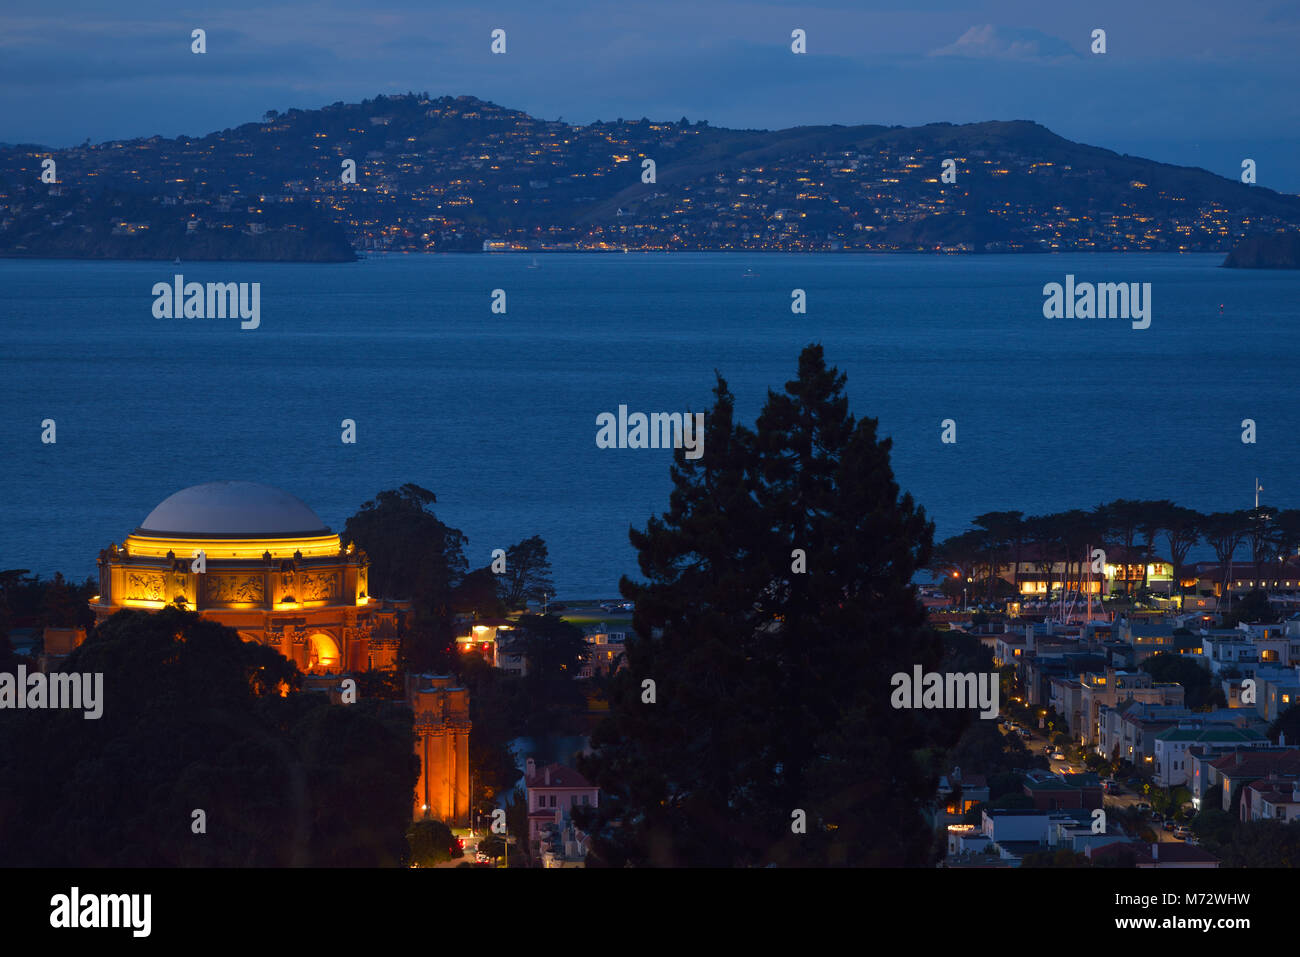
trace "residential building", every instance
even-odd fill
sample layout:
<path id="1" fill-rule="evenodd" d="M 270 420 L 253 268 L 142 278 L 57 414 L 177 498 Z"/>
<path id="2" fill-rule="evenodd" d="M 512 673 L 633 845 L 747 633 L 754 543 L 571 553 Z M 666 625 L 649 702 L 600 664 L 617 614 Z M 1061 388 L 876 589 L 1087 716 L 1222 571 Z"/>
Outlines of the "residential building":
<path id="1" fill-rule="evenodd" d="M 1082 809 L 1090 811 L 1103 806 L 1101 781 L 1097 774 L 1096 773 L 1064 774 L 1027 779 L 1024 783 L 1024 793 L 1033 800 L 1036 809 L 1047 811 Z"/>
<path id="2" fill-rule="evenodd" d="M 1133 700 L 1145 703 L 1182 706 L 1184 699 L 1184 688 L 1177 683 L 1156 683 L 1148 673 L 1139 671 L 1123 671 L 1109 668 L 1103 673 L 1083 674 L 1075 682 L 1057 678 L 1052 681 L 1053 706 L 1059 715 L 1065 717 L 1075 740 L 1087 745 L 1096 745 L 1100 736 L 1099 718 L 1101 706 L 1113 707 L 1122 702 Z"/>
<path id="3" fill-rule="evenodd" d="M 1300 813 L 1300 778 L 1293 776 L 1272 776 L 1249 783 L 1243 788 L 1240 815 L 1241 821 L 1277 820 L 1285 822 L 1295 821 Z"/>
<path id="4" fill-rule="evenodd" d="M 1295 669 L 1287 668 L 1261 666 L 1256 673 L 1256 699 L 1255 708 L 1260 717 L 1266 722 L 1271 723 L 1292 707 L 1300 698 L 1300 674 Z"/>
<path id="5" fill-rule="evenodd" d="M 962 816 L 976 805 L 989 802 L 990 791 L 985 775 L 964 775 L 960 767 L 954 767 L 950 774 L 940 777 L 936 794 L 937 804 L 949 816 Z M 952 799 L 955 791 L 960 791 L 957 801 Z"/>
<path id="6" fill-rule="evenodd" d="M 571 812 L 575 807 L 599 806 L 599 788 L 589 783 L 577 770 L 557 764 L 550 764 L 538 769 L 533 758 L 526 758 L 524 783 L 528 814 L 528 843 L 530 855 L 539 860 L 543 855 L 543 843 L 558 842 L 563 850 L 568 848 L 571 833 L 574 846 L 586 848 L 585 837 L 570 829 L 572 823 Z"/>
<path id="7" fill-rule="evenodd" d="M 1220 755 L 1202 764 L 1201 770 L 1204 777 L 1205 796 L 1201 803 L 1209 802 L 1212 790 L 1217 790 L 1218 806 L 1232 814 L 1239 814 L 1239 801 L 1242 790 L 1251 782 L 1269 777 L 1300 776 L 1300 750 L 1292 747 L 1260 750 L 1255 751 L 1238 750 Z"/>
<path id="8" fill-rule="evenodd" d="M 1271 742 L 1259 730 L 1216 727 L 1206 727 L 1203 721 L 1183 720 L 1175 728 L 1170 728 L 1155 735 L 1153 779 L 1157 785 L 1167 788 L 1188 784 L 1191 770 L 1191 760 L 1188 755 L 1188 749 L 1195 746 L 1238 750 L 1270 747 Z"/>

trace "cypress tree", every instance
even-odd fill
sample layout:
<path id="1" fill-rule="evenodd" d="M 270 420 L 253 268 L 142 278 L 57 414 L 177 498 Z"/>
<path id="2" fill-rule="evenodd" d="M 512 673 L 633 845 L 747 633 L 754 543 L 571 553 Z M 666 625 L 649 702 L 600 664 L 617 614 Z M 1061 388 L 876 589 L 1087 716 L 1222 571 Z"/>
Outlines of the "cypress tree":
<path id="1" fill-rule="evenodd" d="M 621 580 L 621 592 L 636 603 L 626 667 L 611 682 L 609 715 L 592 739 L 597 751 L 582 767 L 603 788 L 602 808 L 583 815 L 596 833 L 594 863 L 672 866 L 851 865 L 923 865 L 932 841 L 922 809 L 936 784 L 925 749 L 950 744 L 965 722 L 940 720 L 890 706 L 893 673 L 936 669 L 944 649 L 927 621 L 912 579 L 930 560 L 933 525 L 893 479 L 889 440 L 877 438 L 876 420 L 849 414 L 844 375 L 826 365 L 821 345 L 810 345 L 800 354 L 797 377 L 768 398 L 753 430 L 734 423 L 734 398 L 719 374 L 705 428 L 705 454 L 694 461 L 675 455 L 668 511 L 630 532 L 644 581 Z M 802 815 L 806 833 L 793 827 Z"/>

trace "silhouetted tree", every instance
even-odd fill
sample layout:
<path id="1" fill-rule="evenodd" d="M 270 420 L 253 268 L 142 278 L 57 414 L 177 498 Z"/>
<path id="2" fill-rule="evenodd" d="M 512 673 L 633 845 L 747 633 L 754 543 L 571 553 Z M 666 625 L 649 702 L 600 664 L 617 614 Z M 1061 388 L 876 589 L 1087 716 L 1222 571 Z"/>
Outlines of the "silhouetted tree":
<path id="1" fill-rule="evenodd" d="M 1201 530 L 1204 524 L 1204 517 L 1196 510 L 1171 504 L 1159 506 L 1154 519 L 1165 534 L 1179 594 L 1183 594 L 1181 572 L 1189 552 L 1200 540 Z"/>
<path id="2" fill-rule="evenodd" d="M 451 609 L 458 614 L 471 614 L 483 618 L 500 618 L 505 616 L 507 610 L 499 595 L 498 578 L 488 566 L 470 572 L 453 588 L 451 598 Z"/>
<path id="3" fill-rule="evenodd" d="M 551 579 L 551 568 L 546 544 L 540 536 L 534 535 L 506 549 L 506 570 L 499 578 L 502 598 L 508 610 L 512 611 L 523 607 L 529 601 L 541 603 L 545 596 L 554 594 L 554 585 Z"/>
<path id="4" fill-rule="evenodd" d="M 1210 705 L 1213 694 L 1217 689 L 1211 680 L 1209 673 L 1192 658 L 1170 653 L 1157 653 L 1143 662 L 1139 669 L 1150 674 L 1155 681 L 1182 685 L 1184 692 L 1184 703 L 1189 709 L 1200 710 Z"/>
<path id="5" fill-rule="evenodd" d="M 582 766 L 609 795 L 593 818 L 596 862 L 662 865 L 756 865 L 768 863 L 864 865 L 924 864 L 932 841 L 921 810 L 932 799 L 937 778 L 916 752 L 926 746 L 951 747 L 922 715 L 890 706 L 892 674 L 937 666 L 944 649 L 927 622 L 911 578 L 929 562 L 933 527 L 908 495 L 901 495 L 889 464 L 890 440 L 877 438 L 875 420 L 850 416 L 841 373 L 826 366 L 820 345 L 802 350 L 796 378 L 769 395 L 753 431 L 733 423 L 734 400 L 720 375 L 706 422 L 703 458 L 675 457 L 668 511 L 631 533 L 645 583 L 622 580 L 621 593 L 637 603 L 626 668 L 611 681 L 610 714 L 592 740 L 599 752 Z M 792 834 L 792 810 L 807 814 L 807 834 Z M 645 681 L 654 681 L 655 703 L 648 703 Z"/>
<path id="6" fill-rule="evenodd" d="M 429 507 L 436 502 L 435 494 L 410 482 L 399 489 L 381 492 L 346 521 L 343 537 L 363 549 L 370 559 L 369 594 L 377 597 L 410 599 L 413 607 L 399 649 L 400 665 L 405 671 L 449 671 L 455 662 L 454 633 L 452 622 L 454 588 L 464 578 L 467 568 L 464 551 L 467 541 L 463 533 L 440 522 Z"/>
<path id="7" fill-rule="evenodd" d="M 352 706 L 332 705 L 324 695 L 296 691 L 302 679 L 294 665 L 271 648 L 242 640 L 235 630 L 171 606 L 155 613 L 123 610 L 95 628 L 64 664 L 67 673 L 103 673 L 102 717 L 87 721 L 80 710 L 13 711 L 0 742 L 0 841 L 9 866 L 101 867 L 254 866 L 393 866 L 401 861 L 419 764 L 412 748 L 412 714 L 406 707 L 364 698 Z M 205 812 L 206 833 L 197 836 L 194 808 Z"/>
<path id="8" fill-rule="evenodd" d="M 463 852 L 451 830 L 444 822 L 435 820 L 421 820 L 412 823 L 407 831 L 408 853 L 408 861 L 420 867 L 429 867 L 464 856 Z"/>
<path id="9" fill-rule="evenodd" d="M 420 601 L 432 607 L 446 605 L 452 587 L 465 573 L 468 567 L 463 550 L 468 541 L 461 532 L 442 523 L 429 507 L 437 501 L 434 493 L 408 482 L 399 489 L 381 492 L 345 522 L 343 537 L 366 551 L 370 559 L 369 590 L 371 596 Z"/>
<path id="10" fill-rule="evenodd" d="M 1250 526 L 1250 520 L 1247 513 L 1243 511 L 1213 513 L 1202 517 L 1200 528 L 1201 535 L 1214 551 L 1222 569 L 1222 585 L 1225 596 L 1230 595 L 1230 582 L 1232 571 L 1232 560 L 1241 543 L 1247 536 Z"/>

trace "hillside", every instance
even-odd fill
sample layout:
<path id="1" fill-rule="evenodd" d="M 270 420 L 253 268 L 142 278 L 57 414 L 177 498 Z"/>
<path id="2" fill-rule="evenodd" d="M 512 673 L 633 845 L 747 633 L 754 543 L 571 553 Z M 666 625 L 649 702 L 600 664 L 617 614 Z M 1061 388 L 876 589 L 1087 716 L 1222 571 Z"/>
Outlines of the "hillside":
<path id="1" fill-rule="evenodd" d="M 719 129 L 702 122 L 619 119 L 579 126 L 536 118 L 476 99 L 407 94 L 309 110 L 269 111 L 262 120 L 199 137 L 155 137 L 53 150 L 28 145 L 0 146 L 0 255 L 196 258 L 298 258 L 332 261 L 351 258 L 351 248 L 412 251 L 563 249 L 704 249 L 761 251 L 1222 251 L 1255 232 L 1300 228 L 1300 199 L 1193 168 L 1168 165 L 1072 142 L 1026 120 L 891 128 L 878 125 L 801 127 L 775 131 Z M 41 183 L 41 161 L 57 161 L 57 184 Z M 956 182 L 942 181 L 943 160 L 951 159 Z M 642 182 L 645 160 L 654 160 L 655 182 Z M 343 182 L 344 161 L 355 163 L 355 182 Z"/>

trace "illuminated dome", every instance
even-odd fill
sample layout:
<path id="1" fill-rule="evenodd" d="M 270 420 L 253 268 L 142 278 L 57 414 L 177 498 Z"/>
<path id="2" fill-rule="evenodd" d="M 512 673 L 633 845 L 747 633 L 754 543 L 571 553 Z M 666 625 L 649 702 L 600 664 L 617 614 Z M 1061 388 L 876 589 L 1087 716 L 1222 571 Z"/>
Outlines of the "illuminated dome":
<path id="1" fill-rule="evenodd" d="M 401 626 L 410 604 L 374 600 L 368 594 L 369 561 L 363 549 L 342 542 L 305 503 L 283 490 L 253 481 L 218 481 L 186 488 L 163 500 L 121 544 L 113 543 L 99 553 L 99 593 L 90 603 L 98 623 L 125 609 L 159 610 L 174 605 L 237 631 L 241 638 L 275 649 L 306 675 L 329 675 L 344 671 L 392 670 L 397 665 Z"/>
<path id="2" fill-rule="evenodd" d="M 174 493 L 155 507 L 136 531 L 137 535 L 178 537 L 209 536 L 239 539 L 329 535 L 330 530 L 314 511 L 293 495 L 269 485 L 243 481 L 219 481 L 193 486 Z"/>

